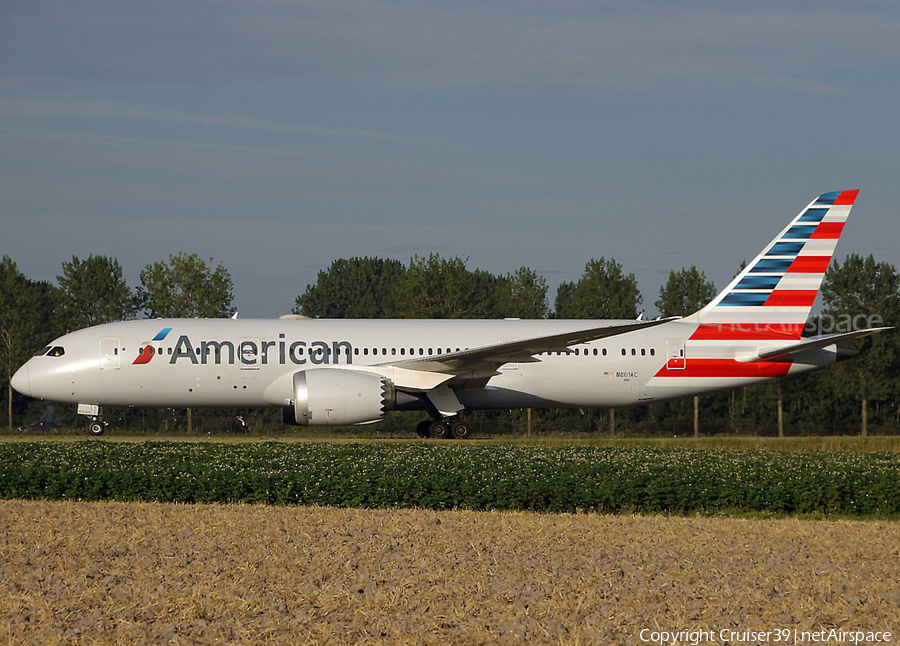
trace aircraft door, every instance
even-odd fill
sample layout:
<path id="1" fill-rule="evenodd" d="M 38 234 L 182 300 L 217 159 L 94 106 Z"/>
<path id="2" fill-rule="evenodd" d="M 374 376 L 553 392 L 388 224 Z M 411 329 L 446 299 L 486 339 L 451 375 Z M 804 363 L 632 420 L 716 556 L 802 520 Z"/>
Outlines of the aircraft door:
<path id="1" fill-rule="evenodd" d="M 686 368 L 685 339 L 667 339 L 667 370 L 683 370 Z"/>
<path id="2" fill-rule="evenodd" d="M 100 338 L 100 361 L 99 365 L 102 370 L 120 369 L 120 340 L 117 338 Z"/>

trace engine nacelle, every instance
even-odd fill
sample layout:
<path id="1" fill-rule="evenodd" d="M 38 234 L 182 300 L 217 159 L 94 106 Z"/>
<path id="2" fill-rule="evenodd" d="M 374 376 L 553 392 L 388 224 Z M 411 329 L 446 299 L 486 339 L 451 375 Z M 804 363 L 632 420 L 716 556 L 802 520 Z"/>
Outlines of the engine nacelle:
<path id="1" fill-rule="evenodd" d="M 303 426 L 343 426 L 378 421 L 387 409 L 390 401 L 390 386 L 387 379 L 377 374 L 353 370 L 332 368 L 319 368 L 298 372 L 293 375 L 294 423 Z"/>

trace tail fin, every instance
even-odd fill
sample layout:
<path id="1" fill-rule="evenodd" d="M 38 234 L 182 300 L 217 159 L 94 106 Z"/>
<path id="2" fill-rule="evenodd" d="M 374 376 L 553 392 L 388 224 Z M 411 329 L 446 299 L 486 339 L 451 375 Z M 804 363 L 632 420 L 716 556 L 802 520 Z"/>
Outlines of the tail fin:
<path id="1" fill-rule="evenodd" d="M 701 327 L 710 331 L 718 338 L 733 333 L 745 338 L 800 337 L 845 223 L 859 190 L 828 192 L 815 199 L 777 236 L 763 250 L 731 283 L 697 314 Z"/>

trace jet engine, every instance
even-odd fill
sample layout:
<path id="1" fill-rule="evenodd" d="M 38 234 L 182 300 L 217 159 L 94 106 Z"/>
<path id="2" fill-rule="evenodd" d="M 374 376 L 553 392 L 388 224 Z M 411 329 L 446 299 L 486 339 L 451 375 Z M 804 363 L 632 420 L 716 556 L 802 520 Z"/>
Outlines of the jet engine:
<path id="1" fill-rule="evenodd" d="M 389 407 L 391 396 L 391 388 L 387 379 L 374 373 L 334 368 L 319 368 L 294 373 L 293 378 L 293 408 L 284 410 L 283 421 L 303 426 L 335 426 L 359 424 L 378 421 Z M 294 419 L 288 419 L 292 412 Z"/>

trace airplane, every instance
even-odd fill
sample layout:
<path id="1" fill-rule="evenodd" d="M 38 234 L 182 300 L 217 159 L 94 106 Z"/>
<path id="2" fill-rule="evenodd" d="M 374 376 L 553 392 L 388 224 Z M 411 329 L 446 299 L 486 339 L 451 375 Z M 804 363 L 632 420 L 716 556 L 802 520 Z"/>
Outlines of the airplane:
<path id="1" fill-rule="evenodd" d="M 871 328 L 803 338 L 801 334 L 858 190 L 828 192 L 812 200 L 708 305 L 687 317 L 650 320 L 325 320 L 290 317 L 278 319 L 142 319 L 98 325 L 62 336 L 38 352 L 13 375 L 12 387 L 30 397 L 78 404 L 79 413 L 90 417 L 90 434 L 103 434 L 100 406 L 281 408 L 284 423 L 305 426 L 344 426 L 378 422 L 388 411 L 421 410 L 430 414 L 416 429 L 421 437 L 465 439 L 472 431 L 460 414 L 480 409 L 627 407 L 739 387 L 819 369 L 857 354 L 844 342 L 890 328 Z"/>

